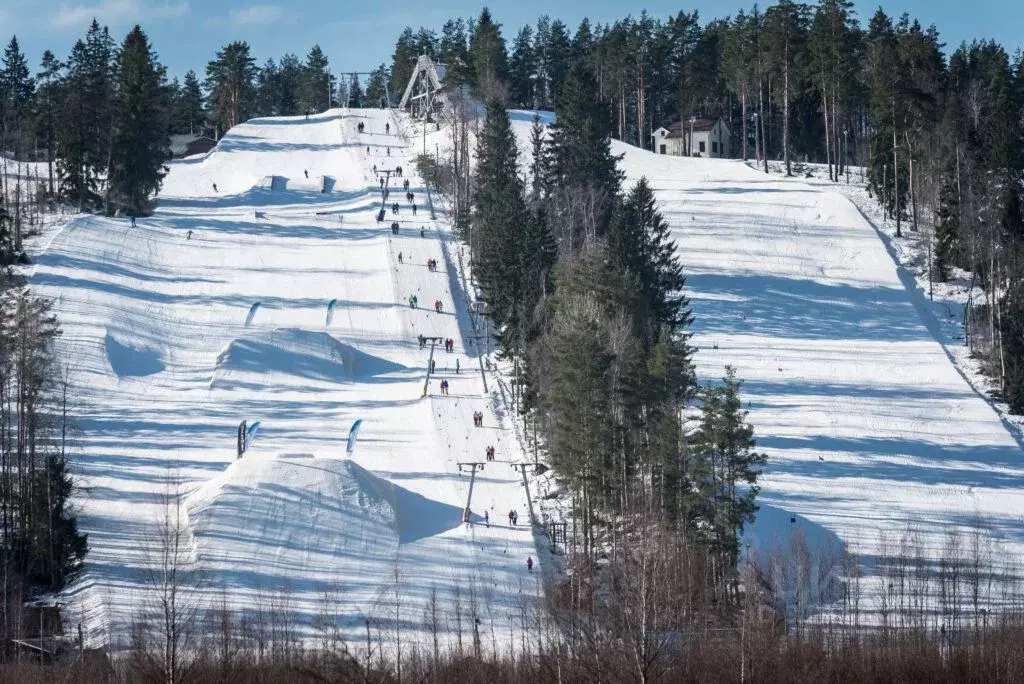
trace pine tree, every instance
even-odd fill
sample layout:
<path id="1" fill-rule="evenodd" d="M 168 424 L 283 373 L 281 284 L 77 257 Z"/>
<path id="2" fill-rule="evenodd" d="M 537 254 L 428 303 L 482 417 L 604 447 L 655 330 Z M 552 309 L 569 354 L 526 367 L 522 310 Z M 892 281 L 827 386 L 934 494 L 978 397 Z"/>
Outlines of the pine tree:
<path id="1" fill-rule="evenodd" d="M 475 192 L 473 198 L 474 217 L 470 248 L 477 275 L 488 303 L 489 316 L 495 323 L 497 330 L 507 330 L 510 351 L 521 349 L 519 335 L 524 314 L 522 310 L 523 292 L 521 264 L 524 224 L 527 218 L 523 184 L 518 172 L 518 150 L 507 111 L 501 103 L 492 100 L 487 106 L 486 120 L 478 139 Z"/>
<path id="2" fill-rule="evenodd" d="M 395 49 L 392 56 L 392 62 L 390 82 L 390 90 L 395 93 L 403 93 L 410 79 L 416 64 L 419 54 L 417 50 L 417 40 L 411 28 L 407 26 L 402 32 L 396 42 Z"/>
<path id="3" fill-rule="evenodd" d="M 476 28 L 471 37 L 469 48 L 469 55 L 475 76 L 476 92 L 487 100 L 499 95 L 499 86 L 508 80 L 508 61 L 504 39 L 501 34 L 501 25 L 494 22 L 488 9 L 484 7 L 476 24 Z"/>
<path id="4" fill-rule="evenodd" d="M 950 276 L 950 270 L 954 263 L 954 252 L 960 232 L 960 209 L 955 176 L 951 173 L 947 173 L 944 177 L 939 190 L 938 208 L 935 220 L 935 230 L 932 278 L 938 282 L 946 282 Z"/>
<path id="5" fill-rule="evenodd" d="M 531 149 L 530 166 L 530 180 L 531 184 L 530 199 L 534 206 L 543 200 L 545 187 L 549 186 L 550 158 L 547 138 L 539 114 L 535 112 L 532 121 L 530 133 L 530 145 Z"/>
<path id="6" fill-rule="evenodd" d="M 372 72 L 365 91 L 364 106 L 372 108 L 390 107 L 387 85 L 389 78 L 388 72 L 383 62 L 377 69 Z"/>
<path id="7" fill-rule="evenodd" d="M 16 36 L 13 36 L 4 51 L 3 66 L 0 70 L 0 124 L 3 136 L 2 140 L 4 145 L 14 141 L 20 148 L 22 141 L 16 139 L 12 140 L 12 136 L 19 136 L 21 132 L 21 125 L 29 113 L 34 94 L 34 85 L 29 73 L 27 62 L 21 50 Z M 8 149 L 5 145 L 4 150 Z"/>
<path id="8" fill-rule="evenodd" d="M 739 539 L 746 524 L 752 522 L 758 508 L 755 501 L 759 492 L 758 477 L 767 457 L 754 451 L 753 426 L 746 422 L 747 412 L 743 411 L 739 392 L 741 385 L 733 368 L 729 366 L 720 386 L 708 385 L 702 390 L 699 425 L 691 440 L 688 457 L 691 461 L 690 474 L 695 486 L 696 500 L 691 502 L 692 521 L 700 523 L 695 528 L 712 547 L 724 553 L 734 568 L 738 559 Z"/>
<path id="9" fill-rule="evenodd" d="M 557 187 L 561 196 L 559 214 L 551 216 L 555 222 L 564 224 L 559 241 L 571 253 L 576 252 L 583 243 L 603 237 L 619 191 L 622 175 L 617 166 L 618 158 L 612 155 L 610 144 L 610 125 L 606 107 L 597 99 L 598 87 L 587 64 L 578 61 L 569 72 L 561 91 L 555 121 L 550 127 L 550 166 L 548 195 Z M 574 213 L 572 205 L 581 201 L 591 208 Z"/>
<path id="10" fill-rule="evenodd" d="M 206 87 L 208 91 L 208 103 L 214 121 L 225 131 L 245 121 L 251 116 L 254 105 L 254 81 L 257 71 L 248 43 L 235 41 L 229 44 L 216 53 L 216 59 L 208 63 L 206 70 Z"/>
<path id="11" fill-rule="evenodd" d="M 641 178 L 625 198 L 610 225 L 607 238 L 607 252 L 610 261 L 633 278 L 640 296 L 641 307 L 634 311 L 637 333 L 644 342 L 645 349 L 650 350 L 654 345 L 660 332 L 664 329 L 674 332 L 679 331 L 690 322 L 686 299 L 682 292 L 684 281 L 674 242 L 670 238 L 668 225 L 658 211 L 653 191 L 645 178 Z"/>
<path id="12" fill-rule="evenodd" d="M 101 198 L 99 192 L 100 178 L 108 177 L 112 150 L 114 77 L 113 46 L 108 30 L 93 20 L 84 40 L 76 41 L 68 61 L 66 77 L 61 85 L 63 113 L 57 120 L 55 130 L 57 166 L 63 196 L 83 211 L 98 205 Z"/>
<path id="13" fill-rule="evenodd" d="M 163 89 L 164 69 L 156 61 L 147 37 L 137 24 L 125 39 L 117 58 L 118 80 L 113 154 L 111 164 L 110 190 L 115 207 L 137 214 L 146 213 L 151 197 L 159 191 L 164 174 L 163 165 L 168 156 L 169 106 Z"/>
<path id="14" fill-rule="evenodd" d="M 363 105 L 364 95 L 359 81 L 358 74 L 352 73 L 350 76 L 348 94 L 348 101 L 346 106 L 352 108 L 361 108 Z"/>
<path id="15" fill-rule="evenodd" d="M 327 57 L 323 53 L 319 45 L 314 45 L 308 54 L 306 62 L 301 72 L 299 90 L 299 110 L 305 112 L 319 112 L 326 111 L 330 106 L 331 78 Z"/>
<path id="16" fill-rule="evenodd" d="M 48 176 L 47 191 L 49 196 L 53 196 L 55 192 L 54 171 L 54 156 L 56 141 L 56 119 L 58 110 L 62 108 L 60 85 L 60 73 L 62 66 L 51 51 L 46 50 L 41 60 L 41 70 L 37 75 L 36 79 L 39 84 L 36 101 L 36 133 L 40 137 L 47 152 L 47 160 Z"/>
<path id="17" fill-rule="evenodd" d="M 186 74 L 177 95 L 174 105 L 174 123 L 175 131 L 194 135 L 201 134 L 205 127 L 204 102 L 199 79 L 194 71 L 189 70 Z"/>
<path id="18" fill-rule="evenodd" d="M 532 28 L 528 25 L 521 28 L 513 42 L 512 51 L 509 63 L 509 99 L 512 106 L 522 108 L 534 108 L 536 104 L 534 85 L 536 77 L 536 59 L 534 49 L 532 44 L 533 34 Z"/>

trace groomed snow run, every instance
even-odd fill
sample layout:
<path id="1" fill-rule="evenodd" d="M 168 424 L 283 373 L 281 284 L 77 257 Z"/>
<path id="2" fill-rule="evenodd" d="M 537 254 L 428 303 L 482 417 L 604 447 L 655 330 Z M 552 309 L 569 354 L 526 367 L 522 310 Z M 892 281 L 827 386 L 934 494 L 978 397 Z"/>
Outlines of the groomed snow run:
<path id="1" fill-rule="evenodd" d="M 755 551 L 775 548 L 788 553 L 795 532 L 808 539 L 812 556 L 834 556 L 844 548 L 859 557 L 865 611 L 877 610 L 883 566 L 898 554 L 919 548 L 925 563 L 935 563 L 947 553 L 950 533 L 959 533 L 961 553 L 966 553 L 980 533 L 980 549 L 997 569 L 1017 574 L 1016 562 L 1024 553 L 1024 468 L 1016 433 L 961 375 L 937 339 L 938 323 L 911 276 L 898 266 L 884 241 L 851 201 L 838 192 L 760 173 L 738 161 L 671 158 L 616 144 L 630 183 L 647 176 L 671 229 L 684 267 L 695 320 L 693 327 L 698 375 L 707 381 L 723 376 L 726 364 L 736 368 L 759 447 L 769 458 L 760 497 L 764 512 L 746 536 Z"/>
<path id="2" fill-rule="evenodd" d="M 676 242 L 694 315 L 692 330 L 698 376 L 704 382 L 721 379 L 728 364 L 736 368 L 759 448 L 770 457 L 761 484 L 759 519 L 747 529 L 745 545 L 769 566 L 807 544 L 813 571 L 850 576 L 842 554 L 855 554 L 862 620 L 877 619 L 886 568 L 902 554 L 919 555 L 927 575 L 949 551 L 951 535 L 957 535 L 961 559 L 974 555 L 1010 581 L 991 583 L 992 603 L 1019 578 L 1018 560 L 1024 557 L 1024 466 L 1018 431 L 964 378 L 941 343 L 940 324 L 911 275 L 901 268 L 882 235 L 847 197 L 831 189 L 764 174 L 737 160 L 665 157 L 612 140 L 627 186 L 646 176 Z M 533 111 L 511 111 L 524 171 L 528 168 Z M 427 130 L 427 146 L 447 147 L 446 133 Z M 542 125 L 555 121 L 551 112 L 539 112 Z"/>
<path id="3" fill-rule="evenodd" d="M 363 638 L 367 621 L 386 639 L 399 615 L 407 642 L 426 632 L 423 609 L 436 589 L 442 632 L 454 640 L 459 619 L 465 640 L 476 617 L 484 644 L 505 644 L 539 597 L 539 572 L 527 573 L 526 556 L 537 554 L 529 525 L 509 526 L 506 515 L 513 508 L 525 516 L 526 499 L 509 431 L 484 394 L 463 294 L 449 258 L 458 248 L 445 225 L 429 220 L 422 181 L 391 111 L 333 110 L 319 116 L 254 120 L 236 127 L 207 155 L 171 162 L 156 212 L 131 229 L 127 220 L 94 216 L 76 217 L 35 254 L 27 273 L 36 292 L 52 298 L 64 331 L 61 350 L 70 368 L 81 432 L 73 466 L 81 486 L 79 522 L 91 546 L 84 571 L 63 595 L 66 625 L 81 622 L 90 643 L 120 642 L 150 594 L 147 569 L 158 553 L 158 523 L 165 518 L 167 493 L 181 494 L 193 566 L 212 607 L 224 599 L 241 611 L 274 605 L 298 623 L 299 636 L 312 637 L 315 622 L 329 612 L 348 636 Z M 416 217 L 399 186 L 400 215 L 375 222 L 382 196 L 374 168 L 403 167 L 420 208 Z M 471 526 L 461 523 L 470 480 L 457 463 L 482 460 L 488 444 L 499 454 L 475 479 Z M 454 353 L 436 350 L 437 371 L 423 397 L 429 350 L 416 343 L 420 334 L 454 339 Z M 261 425 L 242 461 L 236 461 L 236 431 L 241 420 Z M 350 461 L 345 449 L 349 427 L 361 417 L 362 429 Z M 472 428 L 473 411 L 485 413 L 485 428 Z M 452 383 L 449 397 L 437 393 L 440 377 Z M 426 269 L 428 257 L 440 261 L 436 273 Z M 414 311 L 406 302 L 412 293 L 422 305 Z M 392 219 L 401 222 L 399 236 L 389 230 Z"/>

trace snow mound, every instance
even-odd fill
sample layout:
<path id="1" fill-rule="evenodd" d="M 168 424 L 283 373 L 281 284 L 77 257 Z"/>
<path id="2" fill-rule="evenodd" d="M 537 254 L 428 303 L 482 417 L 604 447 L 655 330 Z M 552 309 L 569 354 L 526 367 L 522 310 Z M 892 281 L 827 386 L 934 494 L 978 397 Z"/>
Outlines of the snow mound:
<path id="1" fill-rule="evenodd" d="M 148 376 L 161 372 L 165 367 L 159 350 L 143 346 L 137 346 L 118 340 L 116 336 L 108 330 L 105 336 L 104 345 L 108 361 L 115 375 L 120 378 Z"/>
<path id="2" fill-rule="evenodd" d="M 362 352 L 324 332 L 288 328 L 246 334 L 231 341 L 218 356 L 210 387 L 246 386 L 246 375 L 279 375 L 307 381 L 334 383 L 348 382 L 404 370 L 403 366 Z"/>
<path id="3" fill-rule="evenodd" d="M 226 586 L 248 587 L 273 585 L 276 580 L 328 582 L 342 575 L 386 579 L 399 547 L 398 521 L 392 486 L 350 461 L 295 456 L 279 458 L 248 456 L 229 465 L 225 471 L 187 495 L 185 501 L 196 560 L 202 571 L 223 581 Z"/>

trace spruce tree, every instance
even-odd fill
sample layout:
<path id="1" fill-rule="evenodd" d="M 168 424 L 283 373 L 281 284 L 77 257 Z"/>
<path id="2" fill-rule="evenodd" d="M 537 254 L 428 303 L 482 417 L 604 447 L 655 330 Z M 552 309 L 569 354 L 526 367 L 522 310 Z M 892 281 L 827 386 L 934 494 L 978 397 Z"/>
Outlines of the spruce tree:
<path id="1" fill-rule="evenodd" d="M 203 133 L 205 126 L 205 119 L 203 107 L 204 103 L 199 79 L 194 71 L 189 70 L 186 74 L 177 95 L 174 105 L 174 124 L 176 132 L 197 135 Z"/>
<path id="2" fill-rule="evenodd" d="M 383 63 L 371 73 L 365 92 L 364 106 L 372 108 L 390 107 L 387 84 L 389 79 L 388 71 Z"/>
<path id="3" fill-rule="evenodd" d="M 158 192 L 164 175 L 163 166 L 168 156 L 169 107 L 163 86 L 164 70 L 156 61 L 147 37 L 137 24 L 127 36 L 118 55 L 117 64 L 118 79 L 113 152 L 111 162 L 111 176 L 109 180 L 114 207 L 138 214 L 147 212 L 151 197 Z"/>
<path id="4" fill-rule="evenodd" d="M 327 58 L 318 45 L 314 45 L 308 54 L 306 62 L 301 72 L 299 90 L 299 111 L 319 112 L 326 111 L 330 106 L 331 76 Z"/>
<path id="5" fill-rule="evenodd" d="M 469 55 L 475 76 L 476 92 L 485 99 L 496 98 L 499 93 L 499 84 L 506 83 L 508 76 L 508 62 L 505 41 L 501 34 L 501 25 L 494 22 L 487 7 L 484 7 L 476 24 L 469 46 Z"/>
<path id="6" fill-rule="evenodd" d="M 346 106 L 352 108 L 361 108 L 363 104 L 364 95 L 359 81 L 358 74 L 352 73 L 349 80 L 348 101 Z"/>
<path id="7" fill-rule="evenodd" d="M 576 62 L 570 70 L 560 93 L 555 122 L 550 127 L 550 173 L 547 181 L 551 188 L 558 187 L 562 194 L 562 215 L 553 218 L 567 223 L 570 252 L 574 251 L 589 238 L 601 238 L 604 234 L 619 192 L 622 174 L 617 167 L 618 158 L 611 154 L 610 127 L 607 107 L 599 101 L 597 84 L 589 67 L 584 62 Z M 593 209 L 586 212 L 589 217 L 585 223 L 573 221 L 565 215 L 566 205 L 579 201 L 592 203 Z"/>
<path id="8" fill-rule="evenodd" d="M 699 424 L 691 439 L 688 457 L 690 464 L 688 475 L 694 481 L 689 508 L 696 531 L 705 538 L 712 547 L 724 553 L 734 568 L 738 559 L 739 539 L 746 524 L 753 521 L 758 508 L 755 501 L 759 491 L 758 481 L 766 456 L 754 450 L 753 426 L 746 421 L 747 412 L 743 410 L 740 395 L 741 382 L 736 378 L 735 369 L 727 366 L 721 386 L 707 385 L 700 393 L 701 402 Z"/>
<path id="9" fill-rule="evenodd" d="M 208 102 L 213 119 L 224 132 L 248 119 L 252 115 L 254 106 L 254 80 L 258 72 L 247 42 L 237 41 L 229 44 L 216 53 L 216 59 L 208 63 L 206 70 L 206 87 L 208 91 Z"/>
<path id="10" fill-rule="evenodd" d="M 509 63 L 509 99 L 511 106 L 522 108 L 532 108 L 536 106 L 534 87 L 536 76 L 536 58 L 532 43 L 533 39 L 533 32 L 531 27 L 527 25 L 521 28 L 513 42 L 511 55 Z"/>
<path id="11" fill-rule="evenodd" d="M 60 73 L 62 66 L 51 51 L 45 50 L 40 66 L 41 70 L 37 75 L 38 88 L 36 102 L 36 133 L 40 138 L 47 152 L 48 183 L 47 187 L 48 195 L 52 196 L 55 192 L 54 171 L 54 156 L 56 141 L 56 123 L 58 110 L 62 108 L 60 85 Z"/>
<path id="12" fill-rule="evenodd" d="M 484 126 L 478 138 L 475 192 L 473 198 L 473 233 L 470 245 L 477 276 L 487 299 L 489 314 L 499 330 L 505 329 L 512 335 L 521 330 L 523 290 L 521 264 L 524 225 L 527 217 L 523 184 L 518 172 L 518 150 L 507 111 L 501 103 L 493 100 L 488 104 Z M 516 349 L 518 345 L 513 337 L 511 348 Z"/>

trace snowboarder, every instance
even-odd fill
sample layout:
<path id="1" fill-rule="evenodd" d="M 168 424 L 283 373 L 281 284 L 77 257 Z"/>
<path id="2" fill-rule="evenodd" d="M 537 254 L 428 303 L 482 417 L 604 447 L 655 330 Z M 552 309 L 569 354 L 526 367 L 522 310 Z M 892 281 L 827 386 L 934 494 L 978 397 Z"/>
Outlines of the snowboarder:
<path id="1" fill-rule="evenodd" d="M 187 231 L 187 240 L 190 240 L 193 234 L 193 232 L 191 229 Z"/>
<path id="2" fill-rule="evenodd" d="M 442 304 L 440 300 L 435 300 L 435 302 L 434 307 L 436 312 L 439 313 L 442 311 Z"/>
<path id="3" fill-rule="evenodd" d="M 398 260 L 401 265 L 403 262 L 403 256 L 402 252 L 399 252 L 398 256 Z M 422 337 L 421 335 L 421 339 L 422 341 Z"/>
<path id="4" fill-rule="evenodd" d="M 532 573 L 533 563 L 533 558 L 528 556 L 526 563 L 528 570 L 528 572 Z"/>
<path id="5" fill-rule="evenodd" d="M 379 180 L 380 186 L 383 190 L 385 179 L 382 177 L 380 177 Z"/>
<path id="6" fill-rule="evenodd" d="M 129 214 L 130 223 L 130 227 L 134 228 L 135 226 L 136 228 L 136 218 L 134 214 Z"/>
<path id="7" fill-rule="evenodd" d="M 309 178 L 308 170 L 306 169 L 304 169 L 305 178 Z"/>
<path id="8" fill-rule="evenodd" d="M 212 183 L 212 187 L 214 192 L 218 192 L 217 185 L 216 183 Z"/>
<path id="9" fill-rule="evenodd" d="M 422 334 L 418 336 L 419 347 L 421 348 L 421 349 L 425 347 L 425 338 Z"/>
<path id="10" fill-rule="evenodd" d="M 485 517 L 484 515 L 485 520 L 485 524 L 488 528 L 489 526 L 489 515 L 488 511 L 485 510 Z"/>
<path id="11" fill-rule="evenodd" d="M 386 122 L 386 134 L 390 134 L 390 123 Z"/>
<path id="12" fill-rule="evenodd" d="M 510 525 L 515 525 L 515 512 L 511 510 L 508 514 L 508 520 L 509 518 Z"/>
<path id="13" fill-rule="evenodd" d="M 455 370 L 458 375 L 460 372 L 460 361 L 457 357 L 455 365 Z"/>
<path id="14" fill-rule="evenodd" d="M 390 147 L 386 147 L 386 154 L 389 158 L 390 156 Z"/>

